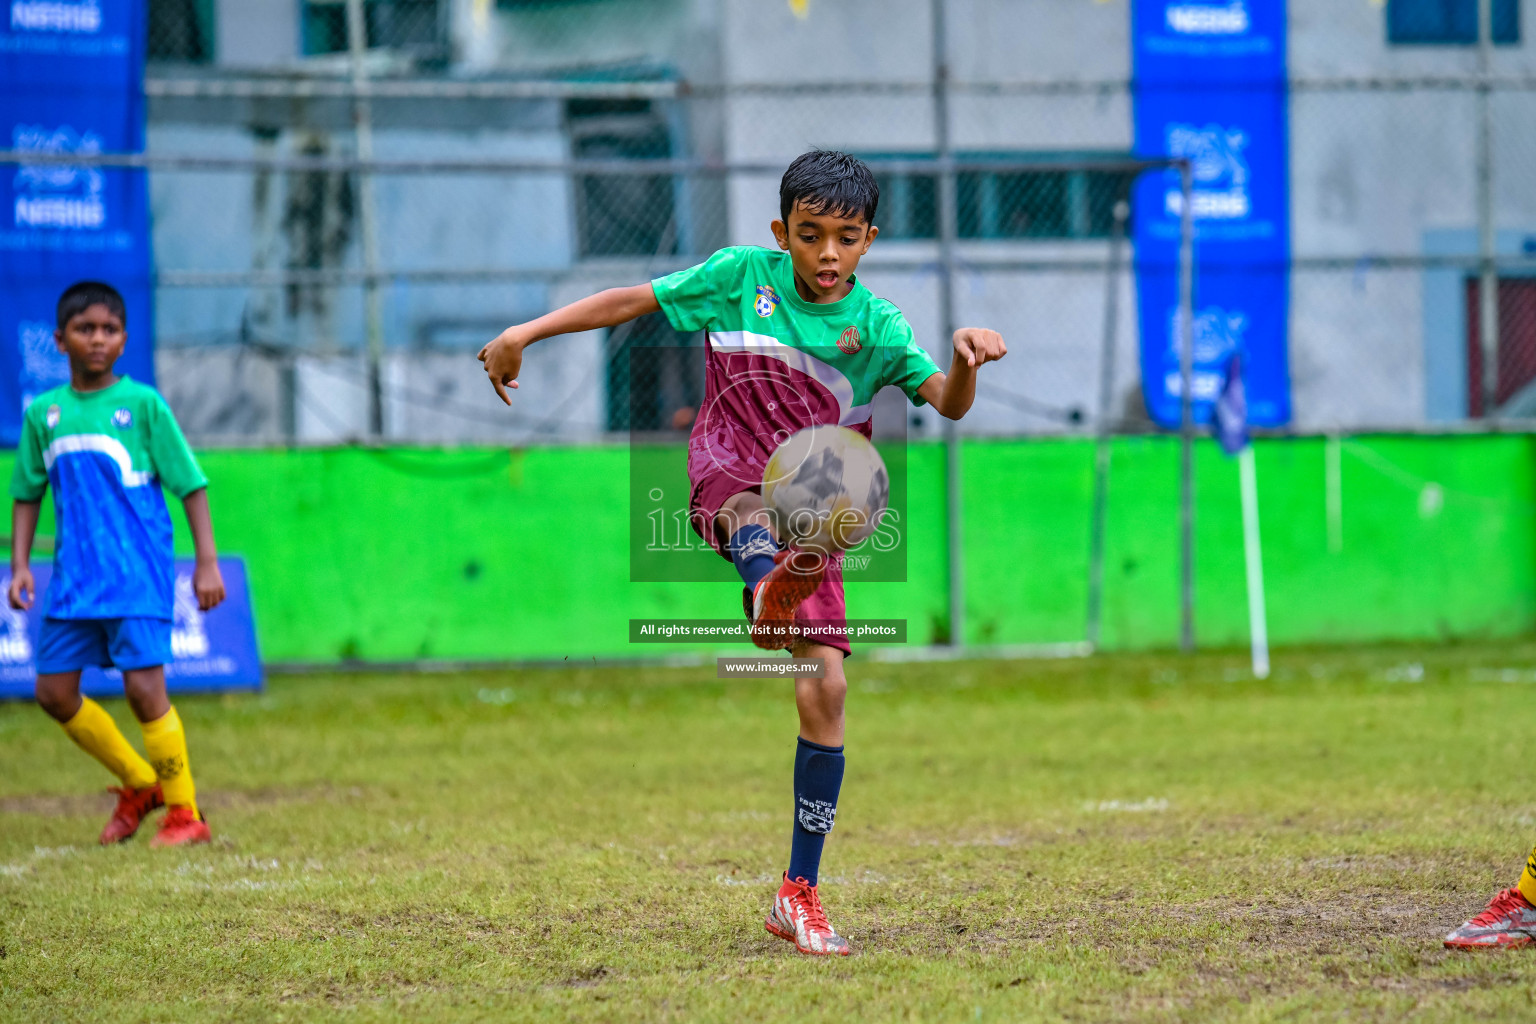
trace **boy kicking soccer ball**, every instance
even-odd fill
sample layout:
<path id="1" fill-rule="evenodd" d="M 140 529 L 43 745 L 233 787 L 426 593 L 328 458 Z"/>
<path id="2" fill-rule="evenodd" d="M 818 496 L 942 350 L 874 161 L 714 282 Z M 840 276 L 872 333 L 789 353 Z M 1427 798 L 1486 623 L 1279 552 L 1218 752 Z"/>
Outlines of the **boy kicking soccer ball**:
<path id="1" fill-rule="evenodd" d="M 171 524 L 160 486 L 182 499 L 198 556 L 192 585 L 200 608 L 207 611 L 222 601 L 226 593 L 217 562 L 203 476 L 169 408 L 154 390 L 112 371 L 126 343 L 126 309 L 119 292 L 104 283 L 84 282 L 69 287 L 58 300 L 56 342 L 69 359 L 71 383 L 39 395 L 26 410 L 10 491 L 14 500 L 10 606 L 29 609 L 36 595 L 29 559 L 44 492 L 53 487 L 57 544 L 37 654 L 37 700 L 75 742 L 121 780 L 116 809 L 99 837 L 102 844 L 127 840 L 152 809 L 170 806 L 151 845 L 170 846 L 209 841 L 211 832 L 197 806 L 182 723 L 167 697 L 163 665 L 170 661 L 175 576 Z M 141 726 L 148 760 L 134 750 L 102 707 L 79 693 L 81 670 L 88 665 L 120 668 L 129 705 Z"/>
<path id="2" fill-rule="evenodd" d="M 479 352 L 492 386 L 508 405 L 527 345 L 552 336 L 613 326 L 661 310 L 678 331 L 706 331 L 705 396 L 689 442 L 690 513 L 694 527 L 722 556 L 733 561 L 745 585 L 744 600 L 758 646 L 779 648 L 796 623 L 816 622 L 815 639 L 797 639 L 791 653 L 825 663 L 825 676 L 795 680 L 800 729 L 794 766 L 795 820 L 788 868 L 765 924 L 769 932 L 793 942 L 801 953 L 848 955 L 849 944 L 829 923 L 818 896 L 818 869 L 825 838 L 833 826 L 844 768 L 844 659 L 849 653 L 839 557 L 795 557 L 781 547 L 761 495 L 765 467 L 776 449 L 798 429 L 838 424 L 870 436 L 871 401 L 882 386 L 897 385 L 916 404 L 930 403 L 944 416 L 958 420 L 973 404 L 976 368 L 1005 354 L 1003 339 L 991 330 L 968 328 L 955 331 L 950 374 L 945 375 L 918 344 L 899 309 L 872 295 L 854 273 L 876 237 L 877 183 L 865 163 L 839 152 L 813 151 L 794 160 L 780 182 L 780 218 L 771 224 L 778 250 L 743 245 L 719 250 L 703 264 L 645 284 L 604 291 L 505 332 Z"/>

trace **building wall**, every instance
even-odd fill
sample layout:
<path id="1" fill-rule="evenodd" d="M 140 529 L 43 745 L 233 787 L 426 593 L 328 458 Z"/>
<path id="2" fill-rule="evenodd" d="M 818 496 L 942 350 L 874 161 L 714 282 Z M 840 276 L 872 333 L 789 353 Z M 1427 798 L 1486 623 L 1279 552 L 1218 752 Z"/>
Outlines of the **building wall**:
<path id="1" fill-rule="evenodd" d="M 300 33 L 297 21 L 298 0 L 217 0 L 214 13 L 215 59 L 220 66 L 230 68 L 268 68 L 294 63 L 300 55 Z"/>
<path id="2" fill-rule="evenodd" d="M 935 147 L 930 0 L 813 0 L 803 21 L 785 3 L 756 0 L 618 0 L 526 9 L 452 0 L 453 73 L 571 77 L 678 76 L 698 87 L 699 98 L 667 107 L 678 154 L 766 163 L 774 171 L 693 184 L 680 211 L 690 226 L 688 249 L 773 243 L 767 225 L 777 214 L 777 167 L 812 145 L 875 153 L 929 153 Z M 1445 89 L 1296 89 L 1290 105 L 1293 251 L 1299 259 L 1445 254 L 1448 239 L 1475 238 L 1474 100 L 1470 91 Z M 1305 430 L 1418 423 L 1463 416 L 1447 377 L 1465 373 L 1460 292 L 1429 270 L 1346 266 L 1299 270 L 1292 276 L 1290 349 L 1296 426 Z M 950 0 L 953 143 L 956 149 L 1040 154 L 1129 152 L 1131 95 L 1118 87 L 1037 94 L 971 88 L 976 84 L 1122 82 L 1130 79 L 1129 0 Z M 1013 349 L 963 427 L 974 435 L 1065 429 L 1070 421 L 1026 411 L 1017 394 L 1058 413 L 1093 410 L 1108 292 L 1103 274 L 1081 271 L 981 274 L 962 270 L 956 289 L 957 316 L 1003 330 Z M 157 260 L 163 269 L 279 268 L 298 261 L 326 267 L 360 265 L 355 208 L 343 182 L 164 172 L 152 178 Z M 562 180 L 443 177 L 378 179 L 382 263 L 405 267 L 501 266 L 554 271 L 559 294 L 573 294 L 591 276 L 576 253 L 574 196 Z M 163 289 L 159 299 L 159 335 L 168 356 L 181 347 L 240 341 L 339 350 L 357 346 L 363 335 L 361 291 L 341 290 Z M 1289 0 L 1291 75 L 1302 80 L 1468 76 L 1477 68 L 1473 47 L 1388 45 L 1383 6 L 1362 2 Z M 381 154 L 561 159 L 571 151 L 560 103 L 430 103 L 378 102 L 377 150 Z M 350 112 L 343 102 L 156 101 L 151 104 L 150 146 L 159 152 L 346 152 L 351 146 Z M 545 282 L 399 284 L 387 291 L 386 336 L 391 347 L 465 352 L 505 322 L 546 309 L 555 294 Z M 1529 92 L 1495 96 L 1495 215 L 1512 253 L 1536 236 L 1536 103 Z M 297 56 L 297 4 L 219 4 L 220 72 L 287 64 Z M 938 334 L 934 273 L 881 266 L 893 260 L 932 262 L 932 243 L 879 241 L 864 267 L 865 282 L 903 307 L 930 352 L 943 364 L 949 343 Z M 1099 261 L 1108 252 L 1104 240 L 975 243 L 963 256 Z M 1134 283 L 1118 281 L 1116 407 L 1136 410 Z M 1536 72 L 1536 0 L 1524 0 L 1521 45 L 1495 48 L 1496 74 Z M 317 190 L 332 189 L 329 220 L 317 229 L 298 214 Z M 617 283 L 657 269 L 641 259 L 604 268 Z M 716 99 L 717 83 L 748 90 Z M 919 415 L 918 437 L 938 425 Z"/>
<path id="3" fill-rule="evenodd" d="M 504 6 L 470 0 L 446 0 L 451 3 L 454 46 L 463 70 L 477 72 L 515 70 L 522 74 L 568 76 L 583 69 L 595 72 L 608 70 L 667 69 L 692 81 L 711 81 L 716 63 L 716 0 L 604 0 L 598 3 Z"/>
<path id="4" fill-rule="evenodd" d="M 182 287 L 159 289 L 155 316 L 163 385 L 196 437 L 233 439 L 260 407 L 262 430 L 246 439 L 332 440 L 365 433 L 363 416 L 339 379 L 331 383 L 323 368 L 364 343 L 364 292 L 357 284 L 338 287 Z M 338 173 L 159 172 L 150 178 L 156 264 L 164 271 L 356 270 L 362 267 L 358 197 L 349 176 Z M 567 178 L 443 175 L 379 176 L 374 180 L 380 266 L 407 271 L 483 267 L 559 272 L 574 260 L 574 212 Z M 445 158 L 560 161 L 569 154 L 557 103 L 394 103 L 376 105 L 375 153 L 380 159 Z M 349 155 L 352 151 L 350 116 L 336 104 L 266 104 L 219 101 L 158 101 L 151 106 L 148 147 L 155 152 L 219 155 Z M 391 282 L 384 287 L 384 341 L 391 350 L 459 353 L 465 364 L 461 377 L 478 377 L 472 354 L 508 324 L 548 308 L 548 278 Z M 400 422 L 425 431 L 420 436 L 502 437 L 502 429 L 453 432 L 476 423 L 450 413 L 431 430 L 421 424 L 421 395 L 439 392 L 446 382 L 440 372 L 427 372 L 431 387 L 399 386 Z M 222 373 L 198 381 L 198 371 L 266 362 L 300 351 L 315 354 L 319 361 L 300 360 L 298 409 L 284 421 L 281 376 Z"/>
<path id="5" fill-rule="evenodd" d="M 1475 107 L 1472 92 L 1443 89 L 1319 91 L 1294 91 L 1290 106 L 1293 251 L 1297 257 L 1424 256 L 1432 234 L 1475 227 Z M 752 85 L 818 80 L 880 82 L 889 89 L 792 100 L 764 95 L 732 99 L 727 117 L 727 149 L 739 160 L 783 161 L 814 145 L 874 152 L 931 152 L 934 144 L 933 103 L 920 87 L 932 81 L 931 7 L 927 0 L 825 4 L 802 22 L 776 6 L 728 0 L 723 40 L 727 80 Z M 1130 77 L 1129 0 L 1094 3 L 960 1 L 951 5 L 948 25 L 956 91 L 951 102 L 955 148 L 1028 152 L 1130 151 L 1131 103 L 1125 91 L 1060 95 L 967 95 L 966 83 L 1124 81 Z M 1306 430 L 1368 425 L 1409 425 L 1465 415 L 1432 400 L 1445 359 L 1460 357 L 1460 344 L 1426 335 L 1424 323 L 1450 315 L 1424 308 L 1438 292 L 1424 290 L 1430 271 L 1347 267 L 1298 271 L 1292 278 L 1291 356 L 1296 427 Z M 962 276 L 957 304 L 962 315 L 981 316 L 1008 335 L 1014 360 L 998 369 L 1001 384 L 1055 406 L 1083 407 L 1097 378 L 1105 286 L 1080 274 L 1017 275 L 1011 284 Z M 1289 0 L 1290 74 L 1297 79 L 1472 76 L 1478 64 L 1472 47 L 1389 45 L 1383 5 Z M 1505 230 L 1536 236 L 1536 103 L 1529 92 L 1495 97 L 1495 217 Z M 918 276 L 881 274 L 878 242 L 865 277 L 903 305 L 937 357 L 948 348 L 937 332 L 931 287 Z M 772 175 L 734 181 L 730 191 L 732 237 L 763 242 L 777 202 Z M 1496 47 L 1495 74 L 1530 74 L 1536 67 L 1536 3 L 1525 3 L 1521 45 Z M 1050 428 L 1050 422 L 1020 417 L 997 404 L 975 410 L 964 429 L 978 433 Z M 819 39 L 857 37 L 866 42 L 835 62 L 789 63 L 782 55 L 816 52 Z M 1020 246 L 1035 258 L 1052 249 L 1095 260 L 1104 257 L 1103 242 Z M 1122 341 L 1121 368 L 1135 355 L 1133 333 Z M 1132 297 L 1126 292 L 1121 319 L 1129 332 Z"/>
<path id="6" fill-rule="evenodd" d="M 795 95 L 735 95 L 726 103 L 726 150 L 733 159 L 778 165 L 815 146 L 856 152 L 930 154 L 936 149 L 931 5 L 928 0 L 853 0 L 811 5 L 809 18 L 797 19 L 783 5 L 725 0 L 722 40 L 724 80 L 738 86 L 858 82 L 858 87 Z M 961 0 L 952 4 L 947 22 L 955 91 L 951 97 L 952 144 L 956 150 L 1019 152 L 1023 157 L 1065 153 L 1129 153 L 1132 138 L 1129 96 L 1123 89 L 1047 95 L 993 94 L 969 86 L 1048 81 L 1078 82 L 1125 81 L 1130 75 L 1128 4 L 1124 1 L 1064 4 L 1056 0 Z M 996 327 L 1009 339 L 1010 358 L 987 371 L 987 388 L 961 427 L 972 435 L 1061 430 L 1067 422 L 1024 412 L 1002 392 L 1022 394 L 1054 409 L 1094 411 L 1107 288 L 1102 272 L 962 274 L 955 289 L 956 317 L 961 324 Z M 937 252 L 933 243 L 877 241 L 861 272 L 866 285 L 903 308 L 921 343 L 946 368 L 952 351 L 939 329 L 934 272 L 880 269 L 883 260 L 932 262 Z M 767 224 L 778 216 L 777 174 L 741 175 L 729 187 L 731 238 L 741 243 L 772 244 Z M 1103 261 L 1108 243 L 1090 239 L 1078 241 L 972 243 L 963 253 L 979 260 L 998 257 Z M 1119 284 L 1117 407 L 1135 390 L 1134 295 L 1128 277 Z M 919 412 L 915 436 L 937 436 L 938 417 Z M 857 41 L 828 59 L 828 40 Z"/>
<path id="7" fill-rule="evenodd" d="M 1476 104 L 1471 90 L 1420 89 L 1293 93 L 1291 104 L 1292 245 L 1297 256 L 1438 255 L 1476 252 Z M 1435 286 L 1446 270 L 1361 270 L 1354 272 L 1300 272 L 1292 278 L 1292 351 L 1298 427 L 1318 429 L 1359 421 L 1406 424 L 1463 418 L 1466 400 L 1445 401 L 1447 377 L 1465 378 L 1464 326 L 1448 338 L 1425 325 L 1464 321 L 1459 289 Z M 1383 6 L 1319 0 L 1290 0 L 1290 67 L 1293 78 L 1475 77 L 1477 50 L 1467 46 L 1404 46 L 1387 43 Z M 1536 96 L 1528 92 L 1495 95 L 1494 216 L 1503 232 L 1536 233 Z M 1536 70 L 1536 4 L 1523 0 L 1519 46 L 1495 46 L 1492 70 L 1497 75 L 1528 75 Z M 1454 251 L 1440 243 L 1450 231 L 1466 242 Z"/>

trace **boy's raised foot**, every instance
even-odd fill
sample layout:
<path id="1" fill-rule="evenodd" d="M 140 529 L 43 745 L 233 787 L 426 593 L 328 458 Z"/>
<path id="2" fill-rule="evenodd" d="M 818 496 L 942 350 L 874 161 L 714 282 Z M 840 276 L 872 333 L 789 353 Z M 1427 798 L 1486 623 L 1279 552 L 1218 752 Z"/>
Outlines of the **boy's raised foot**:
<path id="1" fill-rule="evenodd" d="M 152 847 L 163 847 L 187 845 L 210 842 L 211 832 L 203 816 L 184 805 L 172 805 L 151 843 Z"/>
<path id="2" fill-rule="evenodd" d="M 1508 888 L 1495 895 L 1484 911 L 1448 935 L 1443 942 L 1447 948 L 1461 949 L 1520 946 L 1529 944 L 1536 939 L 1536 908 L 1529 903 L 1518 888 Z"/>
<path id="3" fill-rule="evenodd" d="M 790 881 L 786 875 L 782 886 L 774 900 L 773 907 L 765 922 L 766 930 L 781 938 L 794 943 L 799 952 L 810 955 L 850 955 L 851 950 L 846 939 L 837 934 L 829 922 L 821 905 L 817 887 L 809 884 L 803 878 Z"/>
<path id="4" fill-rule="evenodd" d="M 140 789 L 125 787 L 109 787 L 108 791 L 118 794 L 118 801 L 111 818 L 100 834 L 99 840 L 102 845 L 108 845 L 129 839 L 136 833 L 144 817 L 164 804 L 161 786 L 157 783 L 152 786 Z"/>
<path id="5" fill-rule="evenodd" d="M 799 606 L 817 590 L 825 576 L 825 559 L 787 549 L 775 556 L 776 565 L 751 591 L 747 609 L 754 645 L 767 650 L 782 650 L 790 646 L 796 612 Z M 810 561 L 815 564 L 808 569 L 797 566 L 799 561 Z"/>

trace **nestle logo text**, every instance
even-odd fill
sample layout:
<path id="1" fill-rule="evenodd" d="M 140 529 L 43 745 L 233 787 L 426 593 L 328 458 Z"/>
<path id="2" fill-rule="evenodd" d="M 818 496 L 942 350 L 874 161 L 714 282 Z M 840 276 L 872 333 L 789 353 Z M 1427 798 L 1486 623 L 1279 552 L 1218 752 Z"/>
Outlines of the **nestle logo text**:
<path id="1" fill-rule="evenodd" d="M 1168 29 L 1178 33 L 1196 35 L 1238 35 L 1248 32 L 1250 25 L 1249 15 L 1242 1 L 1225 5 L 1187 4 L 1171 5 L 1166 8 L 1165 18 Z"/>
<path id="2" fill-rule="evenodd" d="M 55 0 L 13 0 L 11 7 L 11 28 L 21 30 L 84 33 L 95 33 L 101 30 L 103 19 L 101 8 L 95 2 L 83 3 L 68 3 Z"/>
<path id="3" fill-rule="evenodd" d="M 98 230 L 106 224 L 106 213 L 104 203 L 98 198 L 77 198 L 57 197 L 31 198 L 22 196 L 15 199 L 14 215 L 16 226 L 33 227 Z"/>

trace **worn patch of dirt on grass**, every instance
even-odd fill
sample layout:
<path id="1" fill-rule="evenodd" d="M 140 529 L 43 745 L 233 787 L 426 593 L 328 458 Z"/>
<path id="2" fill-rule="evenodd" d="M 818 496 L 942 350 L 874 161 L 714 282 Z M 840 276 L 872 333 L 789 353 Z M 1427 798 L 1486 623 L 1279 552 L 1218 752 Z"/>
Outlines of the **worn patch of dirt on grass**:
<path id="1" fill-rule="evenodd" d="M 51 795 L 23 795 L 0 798 L 0 813 L 33 815 L 43 817 L 77 817 L 111 813 L 115 798 L 105 791 L 91 794 Z"/>
<path id="2" fill-rule="evenodd" d="M 321 784 L 299 786 L 274 786 L 243 790 L 199 789 L 197 796 L 199 806 L 214 811 L 234 810 L 299 803 L 342 801 L 362 799 L 369 795 L 362 787 Z M 42 817 L 78 817 L 111 814 L 116 797 L 104 789 L 95 793 L 18 795 L 0 798 L 0 813 L 32 815 Z"/>

